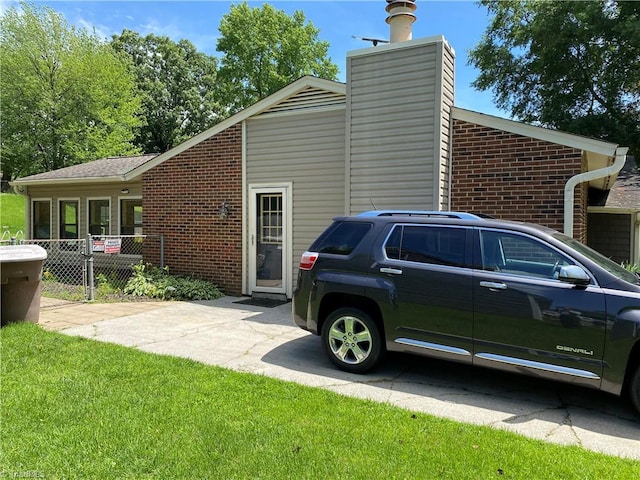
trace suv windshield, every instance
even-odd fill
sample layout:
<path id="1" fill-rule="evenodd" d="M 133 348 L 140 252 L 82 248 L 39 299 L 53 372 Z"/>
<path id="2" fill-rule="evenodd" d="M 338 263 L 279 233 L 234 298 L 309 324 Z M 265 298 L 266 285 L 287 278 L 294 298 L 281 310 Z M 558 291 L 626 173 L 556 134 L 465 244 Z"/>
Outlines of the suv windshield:
<path id="1" fill-rule="evenodd" d="M 610 273 L 622 280 L 632 284 L 640 284 L 640 277 L 637 275 L 627 270 L 620 265 L 610 259 L 590 248 L 584 245 L 578 241 L 563 234 L 557 233 L 552 236 L 562 242 L 599 265 Z"/>

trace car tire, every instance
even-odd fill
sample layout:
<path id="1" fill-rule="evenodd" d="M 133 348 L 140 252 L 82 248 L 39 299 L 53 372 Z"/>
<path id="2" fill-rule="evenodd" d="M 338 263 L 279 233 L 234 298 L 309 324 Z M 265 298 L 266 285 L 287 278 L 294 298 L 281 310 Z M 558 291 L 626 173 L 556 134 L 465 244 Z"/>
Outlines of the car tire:
<path id="1" fill-rule="evenodd" d="M 364 373 L 375 367 L 382 358 L 384 351 L 382 343 L 382 339 L 379 328 L 369 315 L 358 309 L 352 308 L 341 308 L 331 313 L 323 325 L 321 334 L 323 348 L 328 357 L 339 369 L 353 373 Z"/>
<path id="2" fill-rule="evenodd" d="M 638 413 L 640 413 L 640 365 L 638 365 L 632 375 L 631 380 L 629 387 L 629 397 L 633 405 Z"/>

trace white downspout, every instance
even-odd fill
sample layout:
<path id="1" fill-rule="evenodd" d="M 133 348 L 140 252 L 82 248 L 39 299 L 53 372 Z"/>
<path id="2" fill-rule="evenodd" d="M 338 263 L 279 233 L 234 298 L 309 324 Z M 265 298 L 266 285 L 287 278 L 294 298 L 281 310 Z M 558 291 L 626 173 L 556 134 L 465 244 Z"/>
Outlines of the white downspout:
<path id="1" fill-rule="evenodd" d="M 635 223 L 634 225 L 635 229 L 634 244 L 632 244 L 631 256 L 631 260 L 634 265 L 640 265 L 640 213 L 636 213 L 635 218 Z"/>
<path id="2" fill-rule="evenodd" d="M 567 181 L 564 191 L 564 234 L 573 238 L 574 217 L 573 213 L 574 209 L 574 189 L 578 184 L 613 175 L 619 172 L 623 167 L 626 161 L 626 155 L 628 151 L 628 147 L 617 147 L 615 153 L 615 160 L 613 164 L 607 167 L 592 171 L 585 172 L 574 176 Z"/>

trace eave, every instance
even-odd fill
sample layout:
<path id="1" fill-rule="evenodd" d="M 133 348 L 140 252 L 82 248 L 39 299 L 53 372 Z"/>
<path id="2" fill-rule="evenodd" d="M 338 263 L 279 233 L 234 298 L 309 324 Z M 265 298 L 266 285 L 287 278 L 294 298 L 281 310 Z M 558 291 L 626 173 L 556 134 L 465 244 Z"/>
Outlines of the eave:
<path id="1" fill-rule="evenodd" d="M 616 151 L 618 145 L 600 140 L 527 124 L 490 115 L 454 107 L 452 113 L 452 118 L 475 124 L 544 141 L 577 149 L 583 152 L 587 167 L 586 171 L 593 171 L 612 165 L 615 160 Z M 616 174 L 589 182 L 589 186 L 602 190 L 608 190 L 616 179 Z"/>

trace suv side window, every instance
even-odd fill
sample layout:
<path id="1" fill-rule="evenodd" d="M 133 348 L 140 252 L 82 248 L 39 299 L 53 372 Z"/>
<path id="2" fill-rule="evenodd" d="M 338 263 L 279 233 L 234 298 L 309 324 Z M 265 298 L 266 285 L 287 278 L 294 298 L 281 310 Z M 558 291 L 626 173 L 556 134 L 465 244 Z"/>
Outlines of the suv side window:
<path id="1" fill-rule="evenodd" d="M 320 253 L 327 253 L 345 255 L 349 255 L 358 245 L 372 227 L 372 223 L 354 222 L 336 222 L 319 237 L 315 243 L 311 246 L 311 250 Z"/>
<path id="2" fill-rule="evenodd" d="M 553 279 L 558 277 L 559 267 L 574 264 L 555 250 L 537 240 L 521 235 L 498 231 L 480 230 L 480 237 L 482 270 L 497 271 L 524 276 Z"/>
<path id="3" fill-rule="evenodd" d="M 422 263 L 461 267 L 465 266 L 465 250 L 466 230 L 462 228 L 421 225 L 396 225 L 389 236 L 385 245 L 385 253 L 389 259 L 401 260 Z"/>

